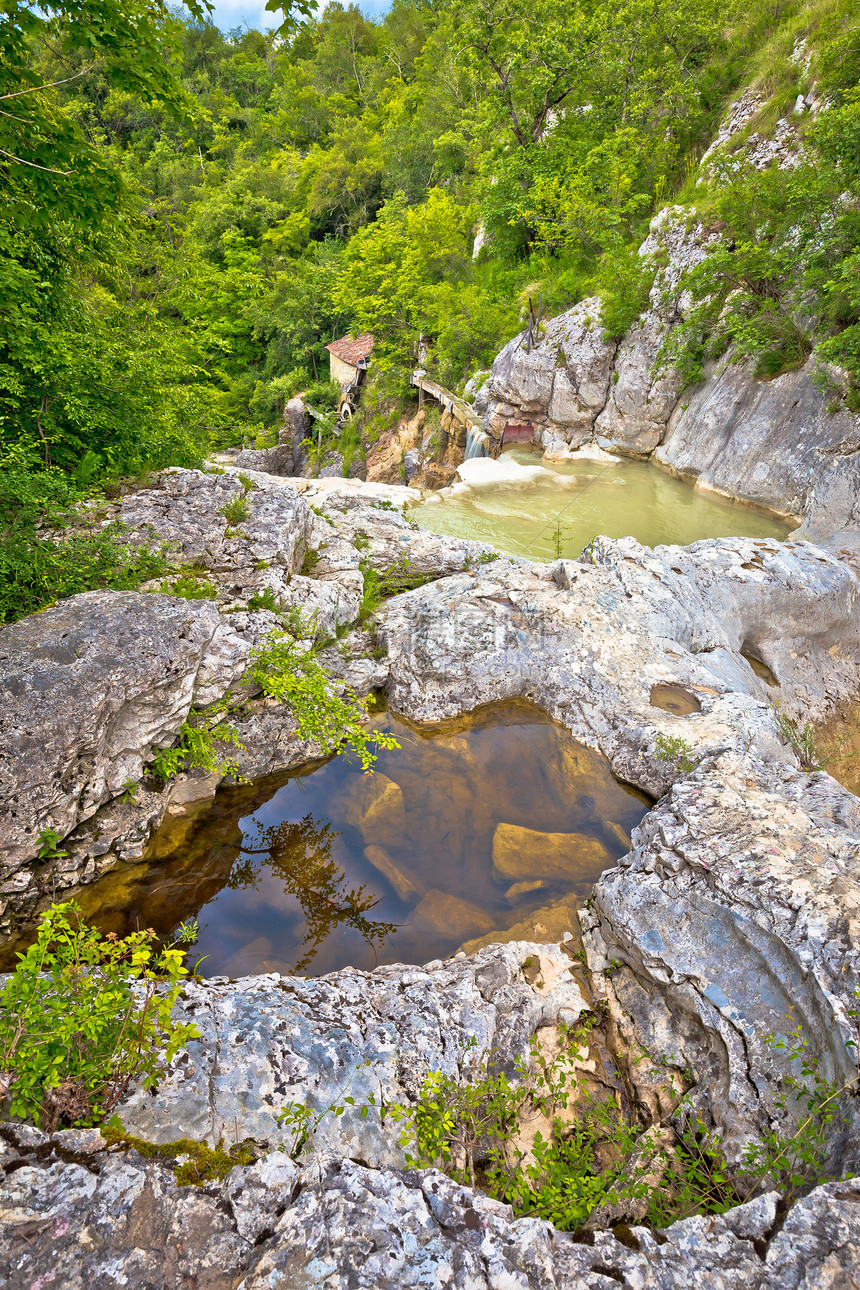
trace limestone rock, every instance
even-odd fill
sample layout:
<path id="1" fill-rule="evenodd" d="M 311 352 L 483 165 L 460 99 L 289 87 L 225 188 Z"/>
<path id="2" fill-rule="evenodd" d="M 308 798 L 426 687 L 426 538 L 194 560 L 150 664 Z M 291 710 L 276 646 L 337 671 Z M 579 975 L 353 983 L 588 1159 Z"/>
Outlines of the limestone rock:
<path id="1" fill-rule="evenodd" d="M 127 781 L 137 781 L 154 750 L 172 743 L 193 702 L 203 707 L 217 700 L 247 667 L 248 645 L 219 615 L 214 605 L 161 596 L 100 591 L 75 596 L 52 608 L 0 630 L 0 834 L 5 876 L 36 854 L 38 834 L 50 827 L 63 837 L 110 799 L 119 795 Z"/>
<path id="2" fill-rule="evenodd" d="M 183 1135 L 216 1142 L 251 1137 L 275 1144 L 292 1141 L 292 1131 L 276 1122 L 277 1111 L 294 1099 L 319 1110 L 349 1094 L 356 1101 L 341 1117 L 325 1116 L 312 1136 L 316 1151 L 331 1150 L 375 1164 L 402 1164 L 397 1132 L 374 1116 L 360 1117 L 360 1107 L 370 1096 L 390 1102 L 416 1096 L 427 1070 L 438 1069 L 458 1077 L 468 1041 L 476 1037 L 475 1060 L 492 1049 L 507 1068 L 527 1053 L 534 1030 L 563 1020 L 572 1022 L 587 1006 L 570 971 L 571 961 L 558 946 L 513 944 L 489 948 L 469 960 L 464 955 L 423 967 L 383 966 L 368 974 L 351 968 L 320 978 L 257 976 L 231 983 L 221 978 L 189 982 L 174 1017 L 196 1023 L 201 1035 L 179 1054 L 156 1092 L 136 1091 L 119 1112 L 130 1132 L 156 1142 L 170 1142 Z M 544 987 L 527 983 L 520 966 L 532 954 L 545 965 Z"/>
<path id="3" fill-rule="evenodd" d="M 265 563 L 292 573 L 301 567 L 311 517 L 306 503 L 295 490 L 287 487 L 269 490 L 253 488 L 246 492 L 233 474 L 212 475 L 192 470 L 167 470 L 158 479 L 157 486 L 124 498 L 119 508 L 120 519 L 144 541 L 165 541 L 181 560 L 201 564 L 216 574 Z M 248 518 L 229 525 L 223 507 L 244 498 L 248 513 Z"/>
<path id="4" fill-rule="evenodd" d="M 606 400 L 615 343 L 604 341 L 600 318 L 600 301 L 596 297 L 584 301 L 545 324 L 541 339 L 527 352 L 524 333 L 513 338 L 495 359 L 487 387 L 489 396 L 488 417 L 490 424 L 496 416 L 503 424 L 514 415 L 546 416 L 568 443 L 578 443 L 589 437 L 595 416 Z"/>
<path id="5" fill-rule="evenodd" d="M 389 701 L 413 720 L 438 721 L 486 703 L 529 695 L 579 740 L 607 755 L 617 776 L 658 796 L 678 774 L 669 760 L 655 756 L 657 734 L 685 739 L 696 757 L 714 748 L 757 748 L 762 755 L 792 764 L 795 755 L 781 742 L 771 701 L 772 689 L 756 676 L 743 653 L 762 658 L 778 677 L 782 710 L 802 721 L 821 718 L 833 704 L 847 702 L 856 690 L 860 661 L 860 580 L 848 565 L 810 544 L 736 539 L 708 540 L 689 547 L 644 548 L 631 539 L 597 539 L 577 562 L 561 561 L 550 568 L 498 561 L 482 567 L 477 576 L 458 575 L 394 598 L 378 615 L 389 661 Z M 687 687 L 701 700 L 702 712 L 678 717 L 651 705 L 651 686 L 669 682 Z"/>
<path id="6" fill-rule="evenodd" d="M 522 878 L 571 879 L 584 869 L 588 871 L 611 863 L 611 857 L 601 842 L 596 838 L 576 833 L 544 833 L 501 822 L 495 832 L 493 840 L 493 863 L 496 870 L 505 877 Z"/>
<path id="7" fill-rule="evenodd" d="M 854 1057 L 845 1043 L 855 1037 L 856 1023 L 849 1015 L 860 979 L 854 948 L 860 936 L 860 801 L 821 771 L 810 774 L 736 752 L 715 753 L 657 804 L 634 833 L 633 850 L 597 882 L 590 908 L 580 913 L 595 990 L 606 997 L 625 1040 L 692 1072 L 692 1103 L 722 1131 L 729 1156 L 737 1161 L 746 1142 L 786 1118 L 774 1099 L 787 1070 L 787 1054 L 767 1041 L 770 1034 L 788 1036 L 799 1023 L 823 1078 L 842 1085 L 854 1079 Z M 831 1167 L 858 1169 L 857 1112 L 851 1099 L 846 1109 L 850 1127 L 833 1135 Z"/>
<path id="8" fill-rule="evenodd" d="M 142 1158 L 136 1152 L 75 1154 L 74 1134 L 47 1135 L 16 1129 L 1 1146 L 9 1169 L 1 1186 L 0 1277 L 9 1286 L 61 1285 L 76 1290 L 127 1284 L 146 1290 L 233 1290 L 270 1290 L 274 1286 L 361 1290 L 423 1290 L 431 1284 L 457 1290 L 605 1290 L 619 1285 L 625 1290 L 807 1290 L 850 1286 L 860 1257 L 860 1194 L 851 1182 L 818 1187 L 795 1204 L 774 1236 L 777 1196 L 771 1192 L 721 1215 L 683 1219 L 657 1237 L 642 1226 L 631 1229 L 623 1243 L 608 1232 L 596 1232 L 585 1241 L 534 1218 L 514 1220 L 509 1207 L 432 1171 L 375 1169 L 333 1157 L 315 1158 L 299 1169 L 279 1152 L 233 1170 L 223 1182 L 200 1187 L 177 1187 L 168 1162 Z"/>
<path id="9" fill-rule="evenodd" d="M 652 370 L 666 331 L 656 317 L 649 315 L 632 326 L 619 347 L 610 399 L 595 421 L 595 434 L 599 445 L 634 456 L 646 456 L 660 443 L 665 433 L 669 417 L 676 403 L 680 386 L 678 380 L 671 376 L 654 377 Z"/>
<path id="10" fill-rule="evenodd" d="M 273 475 L 288 476 L 293 475 L 293 452 L 292 445 L 287 443 L 264 449 L 243 449 L 236 457 L 234 463 L 239 470 L 246 470 L 251 469 L 268 473 Z"/>
<path id="11" fill-rule="evenodd" d="M 768 382 L 754 379 L 751 362 L 727 365 L 685 396 L 685 406 L 677 408 L 671 419 L 666 441 L 655 453 L 661 462 L 682 474 L 695 476 L 698 485 L 805 519 L 805 529 L 812 534 L 860 524 L 857 497 L 860 486 L 860 419 L 843 408 L 835 412 L 828 411 L 829 395 L 811 382 L 817 362 L 813 356 L 800 371 L 788 372 Z"/>

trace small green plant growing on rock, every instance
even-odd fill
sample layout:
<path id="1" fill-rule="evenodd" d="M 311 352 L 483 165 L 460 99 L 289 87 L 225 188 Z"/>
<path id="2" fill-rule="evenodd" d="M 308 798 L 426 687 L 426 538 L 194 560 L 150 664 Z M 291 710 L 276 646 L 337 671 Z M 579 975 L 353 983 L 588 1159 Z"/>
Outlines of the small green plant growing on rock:
<path id="1" fill-rule="evenodd" d="M 207 578 L 203 578 L 193 573 L 186 573 L 172 579 L 166 579 L 161 582 L 159 589 L 162 593 L 190 600 L 199 599 L 213 600 L 217 598 L 218 592 L 214 584 Z"/>
<path id="2" fill-rule="evenodd" d="M 263 591 L 254 593 L 250 598 L 248 602 L 248 609 L 254 611 L 267 610 L 274 613 L 278 613 L 278 606 L 272 589 L 267 587 Z"/>
<path id="3" fill-rule="evenodd" d="M 51 1132 L 60 1124 L 100 1124 L 134 1081 L 142 1080 L 144 1088 L 152 1087 L 176 1052 L 198 1031 L 191 1025 L 174 1023 L 170 1016 L 187 974 L 183 952 L 174 946 L 158 950 L 152 930 L 135 932 L 122 940 L 85 925 L 76 903 L 62 903 L 42 916 L 35 943 L 19 959 L 19 964 L 0 994 L 0 1096 L 10 1101 L 10 1114 L 32 1121 Z"/>
<path id="4" fill-rule="evenodd" d="M 40 834 L 37 840 L 37 859 L 44 860 L 67 857 L 68 852 L 60 849 L 60 844 L 63 840 L 61 834 L 51 827 L 47 827 Z"/>
<path id="5" fill-rule="evenodd" d="M 365 727 L 366 710 L 361 702 L 349 694 L 344 698 L 337 694 L 316 655 L 317 651 L 282 631 L 273 630 L 263 644 L 252 651 L 252 676 L 266 695 L 290 705 L 295 716 L 300 737 L 314 741 L 326 755 L 344 747 L 357 755 L 365 772 L 371 771 L 379 748 L 392 749 L 401 746 L 393 736 Z"/>
<path id="6" fill-rule="evenodd" d="M 561 559 L 566 535 L 565 530 L 561 524 L 560 518 L 557 518 L 555 525 L 552 531 L 552 543 L 553 549 L 556 559 Z"/>
<path id="7" fill-rule="evenodd" d="M 803 769 L 809 771 L 821 770 L 829 759 L 818 747 L 815 729 L 812 723 L 808 722 L 801 727 L 799 723 L 791 720 L 777 705 L 775 716 L 777 729 L 781 739 L 794 750 Z"/>
<path id="8" fill-rule="evenodd" d="M 320 559 L 320 554 L 318 550 L 309 548 L 305 551 L 301 571 L 302 575 L 307 576 L 312 575 L 314 570 Z"/>
<path id="9" fill-rule="evenodd" d="M 756 1179 L 772 1179 L 787 1201 L 791 1201 L 801 1188 L 822 1183 L 828 1178 L 826 1166 L 831 1124 L 838 1119 L 844 1119 L 838 1103 L 849 1092 L 856 1094 L 860 1083 L 860 1064 L 855 1078 L 844 1084 L 826 1080 L 818 1064 L 809 1054 L 809 1042 L 798 1024 L 787 1038 L 770 1034 L 768 1041 L 775 1050 L 785 1051 L 791 1062 L 799 1066 L 799 1077 L 792 1074 L 784 1077 L 782 1090 L 775 1097 L 776 1105 L 784 1112 L 790 1112 L 792 1106 L 806 1106 L 796 1129 L 789 1136 L 770 1128 L 760 1139 L 749 1144 L 743 1158 L 744 1169 Z M 849 1040 L 853 1047 L 857 1057 L 857 1045 Z"/>
<path id="10" fill-rule="evenodd" d="M 173 747 L 157 751 L 151 763 L 152 772 L 165 781 L 184 770 L 201 769 L 209 773 L 219 773 L 232 776 L 237 782 L 244 782 L 236 759 L 225 751 L 230 747 L 244 751 L 238 732 L 229 722 L 227 701 L 223 700 L 205 713 L 192 714 L 180 728 L 177 742 Z"/>
<path id="11" fill-rule="evenodd" d="M 248 503 L 244 491 L 243 493 L 233 498 L 220 509 L 226 520 L 228 527 L 234 527 L 248 519 L 250 513 Z"/>
<path id="12" fill-rule="evenodd" d="M 661 732 L 656 735 L 655 744 L 655 754 L 658 760 L 670 764 L 675 772 L 683 774 L 688 773 L 695 769 L 699 762 L 693 755 L 692 745 L 686 740 L 679 736 L 666 736 Z"/>

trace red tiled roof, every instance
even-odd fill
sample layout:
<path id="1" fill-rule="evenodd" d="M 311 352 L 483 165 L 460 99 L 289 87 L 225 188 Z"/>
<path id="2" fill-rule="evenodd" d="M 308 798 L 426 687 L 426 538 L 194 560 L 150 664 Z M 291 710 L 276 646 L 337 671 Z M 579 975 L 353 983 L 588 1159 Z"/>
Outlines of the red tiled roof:
<path id="1" fill-rule="evenodd" d="M 327 345 L 326 349 L 331 352 L 334 356 L 355 367 L 361 358 L 365 358 L 371 353 L 374 342 L 373 334 L 363 334 L 355 338 L 348 336 L 335 341 Z"/>

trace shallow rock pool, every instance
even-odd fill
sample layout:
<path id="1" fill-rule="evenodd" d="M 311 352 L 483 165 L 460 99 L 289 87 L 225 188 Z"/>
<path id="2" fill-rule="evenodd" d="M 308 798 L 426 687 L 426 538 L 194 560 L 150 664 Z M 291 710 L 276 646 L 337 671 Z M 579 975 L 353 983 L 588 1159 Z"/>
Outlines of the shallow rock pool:
<path id="1" fill-rule="evenodd" d="M 532 704 L 511 703 L 487 707 L 469 718 L 435 728 L 417 727 L 386 713 L 373 719 L 397 736 L 402 748 L 381 753 L 374 775 L 365 775 L 344 756 L 251 786 L 222 790 L 212 805 L 171 818 L 152 840 L 149 864 L 121 867 L 75 894 L 87 919 L 116 934 L 147 926 L 169 939 L 183 920 L 197 918 L 199 935 L 190 957 L 202 973 L 235 975 L 271 971 L 320 974 L 351 965 L 365 969 L 391 962 L 423 963 L 449 954 L 464 943 L 511 939 L 558 940 L 575 925 L 573 913 L 601 872 L 628 850 L 629 835 L 650 805 L 640 793 L 615 781 L 604 758 L 580 745 Z"/>
<path id="2" fill-rule="evenodd" d="M 442 534 L 487 542 L 506 552 L 536 560 L 576 557 L 596 534 L 617 538 L 631 536 L 647 545 L 691 543 L 706 538 L 735 536 L 784 538 L 791 529 L 789 524 L 701 491 L 646 462 L 611 458 L 604 454 L 562 462 L 543 461 L 536 453 L 509 451 L 496 462 L 481 458 L 464 464 L 465 483 L 454 485 L 453 491 L 433 496 L 410 508 L 408 514 L 420 527 Z"/>

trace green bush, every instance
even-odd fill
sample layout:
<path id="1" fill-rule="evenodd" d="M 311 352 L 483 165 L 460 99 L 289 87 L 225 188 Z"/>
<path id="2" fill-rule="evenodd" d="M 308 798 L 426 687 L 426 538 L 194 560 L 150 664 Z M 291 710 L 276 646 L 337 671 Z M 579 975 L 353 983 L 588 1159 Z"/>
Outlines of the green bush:
<path id="1" fill-rule="evenodd" d="M 0 455 L 0 622 L 12 622 L 68 596 L 99 588 L 129 590 L 164 573 L 168 563 L 165 549 L 130 545 L 124 538 L 125 528 L 117 521 L 101 529 L 89 525 L 82 531 L 68 527 L 80 518 L 74 508 L 88 496 L 68 475 L 57 469 L 40 469 L 27 452 L 17 448 Z"/>
<path id="2" fill-rule="evenodd" d="M 335 379 L 320 379 L 312 383 L 307 387 L 304 398 L 307 404 L 317 411 L 324 412 L 336 412 L 339 404 L 341 392 L 341 384 Z"/>
<path id="3" fill-rule="evenodd" d="M 250 513 L 245 492 L 233 498 L 220 509 L 226 520 L 228 527 L 234 527 L 248 519 Z"/>
<path id="4" fill-rule="evenodd" d="M 365 727 L 366 714 L 363 704 L 352 696 L 343 699 L 334 690 L 331 681 L 316 657 L 316 647 L 306 646 L 286 633 L 276 630 L 270 633 L 263 645 L 252 651 L 252 675 L 265 694 L 291 706 L 295 716 L 300 737 L 316 742 L 325 755 L 344 747 L 358 756 L 364 771 L 371 771 L 378 748 L 392 749 L 400 746 L 393 736 Z"/>
<path id="5" fill-rule="evenodd" d="M 80 909 L 73 902 L 54 906 L 41 918 L 35 943 L 19 959 L 18 967 L 0 994 L 0 1088 L 10 1101 L 10 1112 L 51 1131 L 61 1124 L 87 1125 L 101 1123 L 136 1080 L 152 1088 L 177 1050 L 198 1033 L 192 1025 L 174 1024 L 170 1016 L 187 974 L 183 950 L 174 946 L 158 950 L 151 930 L 136 932 L 125 938 L 105 937 L 82 921 Z"/>
<path id="6" fill-rule="evenodd" d="M 412 1167 L 438 1167 L 462 1184 L 482 1186 L 489 1194 L 512 1205 L 516 1216 L 540 1216 L 564 1231 L 582 1228 L 597 1206 L 634 1202 L 648 1224 L 658 1229 L 694 1214 L 719 1214 L 766 1188 L 778 1187 L 787 1201 L 800 1189 L 826 1181 L 830 1126 L 846 1118 L 840 1100 L 855 1083 L 839 1086 L 823 1079 L 799 1027 L 788 1038 L 768 1037 L 774 1049 L 784 1049 L 801 1074 L 786 1076 L 776 1095 L 777 1106 L 795 1125 L 789 1133 L 775 1127 L 747 1147 L 739 1170 L 729 1170 L 719 1134 L 691 1109 L 688 1097 L 665 1092 L 672 1106 L 657 1138 L 614 1097 L 589 1094 L 581 1085 L 580 1059 L 587 1058 L 593 1017 L 573 1029 L 562 1028 L 559 1049 L 551 1058 L 533 1038 L 529 1062 L 517 1062 L 512 1079 L 494 1065 L 491 1054 L 472 1064 L 464 1052 L 459 1079 L 440 1072 L 428 1072 L 415 1103 L 377 1106 L 382 1118 L 402 1124 L 400 1142 Z M 547 1138 L 537 1131 L 530 1153 L 521 1146 L 521 1128 L 540 1113 L 553 1126 Z"/>
<path id="7" fill-rule="evenodd" d="M 231 747 L 244 751 L 238 732 L 227 720 L 229 711 L 226 698 L 206 712 L 193 714 L 184 722 L 179 731 L 178 741 L 174 746 L 156 751 L 151 764 L 152 771 L 165 781 L 181 771 L 200 769 L 208 773 L 218 773 L 231 776 L 238 782 L 246 782 L 240 772 L 237 761 L 226 750 Z"/>

